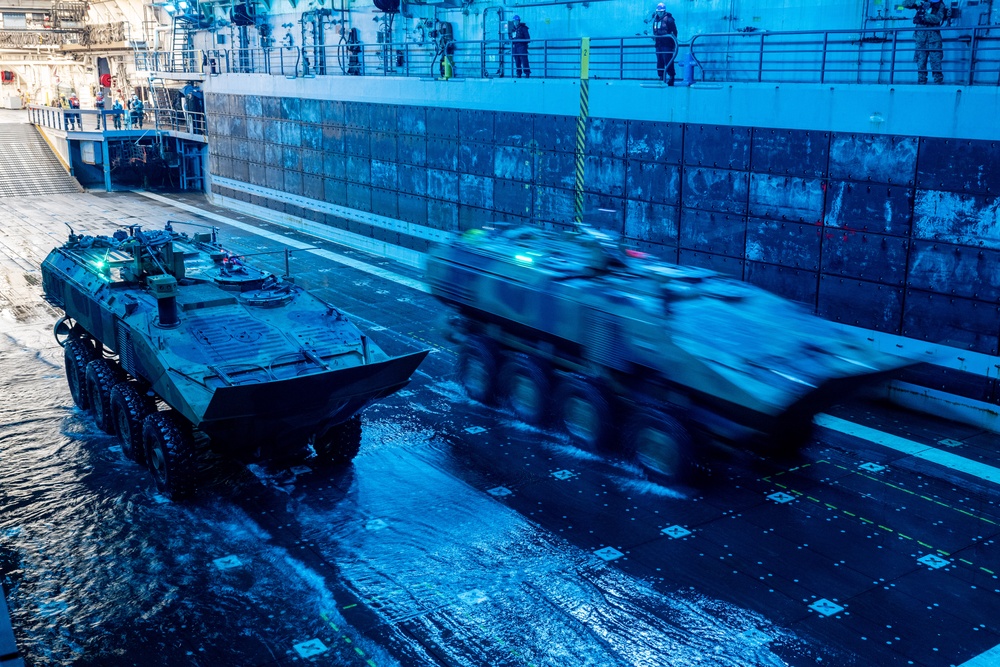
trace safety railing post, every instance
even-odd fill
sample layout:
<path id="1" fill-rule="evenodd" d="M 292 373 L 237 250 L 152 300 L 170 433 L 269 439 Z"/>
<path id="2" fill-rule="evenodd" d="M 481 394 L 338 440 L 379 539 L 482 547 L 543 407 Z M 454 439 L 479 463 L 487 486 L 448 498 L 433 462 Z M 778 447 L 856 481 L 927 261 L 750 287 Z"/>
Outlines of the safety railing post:
<path id="1" fill-rule="evenodd" d="M 978 28 L 974 28 L 971 35 L 969 58 L 968 74 L 966 83 L 969 85 L 973 85 L 975 78 L 975 66 L 977 46 L 977 38 L 979 30 Z"/>
<path id="2" fill-rule="evenodd" d="M 548 77 L 548 40 L 543 41 L 543 77 Z"/>
<path id="3" fill-rule="evenodd" d="M 625 80 L 625 42 L 624 38 L 619 40 L 619 61 L 620 65 L 619 70 L 619 80 Z"/>
<path id="4" fill-rule="evenodd" d="M 760 35 L 760 46 L 758 60 L 758 82 L 763 81 L 763 73 L 764 51 L 764 43 L 765 33 L 762 32 Z"/>
<path id="5" fill-rule="evenodd" d="M 825 83 L 825 74 L 827 58 L 827 53 L 829 45 L 829 32 L 824 31 L 823 36 L 823 43 L 821 55 L 820 74 L 820 83 Z"/>
<path id="6" fill-rule="evenodd" d="M 894 85 L 898 45 L 898 31 L 893 31 L 891 47 L 889 83 Z"/>

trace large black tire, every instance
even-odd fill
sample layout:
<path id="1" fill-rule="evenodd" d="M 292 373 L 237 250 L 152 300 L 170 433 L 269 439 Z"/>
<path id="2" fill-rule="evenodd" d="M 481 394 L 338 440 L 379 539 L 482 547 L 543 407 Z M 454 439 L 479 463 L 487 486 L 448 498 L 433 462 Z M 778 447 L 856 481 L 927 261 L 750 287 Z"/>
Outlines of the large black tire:
<path id="1" fill-rule="evenodd" d="M 534 426 L 544 426 L 551 415 L 551 382 L 543 367 L 530 355 L 519 353 L 510 356 L 504 364 L 499 377 L 499 387 L 504 405 L 514 413 L 521 421 Z"/>
<path id="2" fill-rule="evenodd" d="M 494 402 L 497 376 L 497 359 L 493 344 L 489 340 L 479 336 L 471 335 L 464 342 L 460 351 L 458 363 L 459 380 L 471 399 L 489 405 Z"/>
<path id="3" fill-rule="evenodd" d="M 121 380 L 121 372 L 117 364 L 102 357 L 89 362 L 86 369 L 86 384 L 89 403 L 97 425 L 105 432 L 111 434 L 115 432 L 111 408 L 111 394 L 113 387 Z"/>
<path id="4" fill-rule="evenodd" d="M 143 429 L 145 417 L 157 410 L 153 400 L 138 390 L 136 383 L 127 381 L 118 383 L 111 391 L 110 402 L 112 421 L 115 432 L 121 443 L 122 451 L 126 458 L 146 465 L 146 456 L 143 440 Z"/>
<path id="5" fill-rule="evenodd" d="M 193 493 L 196 485 L 196 452 L 190 425 L 183 418 L 173 411 L 154 412 L 145 418 L 143 425 L 143 443 L 146 455 L 146 461 L 155 483 L 157 489 L 172 499 L 188 497 Z"/>
<path id="6" fill-rule="evenodd" d="M 337 467 L 350 463 L 360 451 L 362 435 L 362 423 L 360 415 L 355 415 L 350 419 L 333 427 L 320 436 L 315 437 L 314 446 L 318 462 L 322 465 Z"/>
<path id="7" fill-rule="evenodd" d="M 569 435 L 576 446 L 591 453 L 600 453 L 608 447 L 613 429 L 613 413 L 610 399 L 595 383 L 581 376 L 568 374 L 561 382 L 556 398 L 556 414 L 558 426 Z"/>
<path id="8" fill-rule="evenodd" d="M 687 477 L 693 470 L 693 457 L 692 440 L 690 432 L 680 420 L 650 407 L 640 407 L 632 414 L 626 433 L 626 446 L 641 466 L 653 477 L 674 481 Z"/>
<path id="9" fill-rule="evenodd" d="M 86 376 L 87 365 L 97 356 L 96 350 L 88 339 L 75 337 L 66 341 L 63 346 L 67 381 L 73 400 L 80 409 L 87 410 L 90 406 L 90 401 L 87 389 Z"/>

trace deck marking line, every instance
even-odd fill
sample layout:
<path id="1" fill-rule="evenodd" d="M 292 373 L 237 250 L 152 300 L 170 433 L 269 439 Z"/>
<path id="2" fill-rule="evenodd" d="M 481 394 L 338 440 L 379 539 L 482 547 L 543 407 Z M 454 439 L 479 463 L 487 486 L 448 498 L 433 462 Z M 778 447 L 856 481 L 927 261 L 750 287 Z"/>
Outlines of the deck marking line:
<path id="1" fill-rule="evenodd" d="M 878 524 L 878 528 L 882 529 L 889 532 L 894 532 L 892 529 L 880 524 Z"/>
<path id="2" fill-rule="evenodd" d="M 973 563 L 963 558 L 959 558 L 960 561 L 964 563 L 969 565 L 973 565 Z"/>
<path id="3" fill-rule="evenodd" d="M 925 547 L 929 549 L 933 549 L 933 547 L 932 546 L 928 544 L 918 540 L 918 544 Z"/>
<path id="4" fill-rule="evenodd" d="M 222 215 L 152 193 L 135 191 L 140 195 L 195 214 L 271 240 L 286 246 L 330 260 L 424 293 L 429 293 L 429 288 L 419 281 L 331 251 L 320 249 L 304 250 L 313 246 L 279 234 L 273 233 Z M 299 232 L 308 236 L 308 232 Z"/>
<path id="5" fill-rule="evenodd" d="M 909 540 L 913 540 L 915 538 L 899 533 L 896 534 L 900 536 L 899 537 Z"/>
<path id="6" fill-rule="evenodd" d="M 814 420 L 818 425 L 880 445 L 947 468 L 965 473 L 989 482 L 1000 483 L 1000 468 L 974 461 L 950 452 L 941 451 L 930 445 L 926 445 L 826 414 L 818 414 Z"/>
<path id="7" fill-rule="evenodd" d="M 1000 661 L 1000 645 L 999 645 L 957 666 L 959 667 L 995 667 Z"/>
<path id="8" fill-rule="evenodd" d="M 992 575 L 995 574 L 994 571 L 991 570 L 984 567 L 980 567 L 980 569 Z"/>

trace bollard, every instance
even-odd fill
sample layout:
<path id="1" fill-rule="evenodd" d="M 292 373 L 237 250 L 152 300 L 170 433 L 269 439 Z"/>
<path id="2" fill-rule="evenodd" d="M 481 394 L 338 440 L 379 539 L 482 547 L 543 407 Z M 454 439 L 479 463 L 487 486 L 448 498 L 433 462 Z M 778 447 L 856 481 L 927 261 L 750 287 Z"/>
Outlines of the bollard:
<path id="1" fill-rule="evenodd" d="M 695 60 L 692 54 L 688 51 L 681 60 L 681 65 L 683 73 L 683 77 L 681 81 L 677 82 L 677 85 L 682 86 L 691 86 L 694 82 L 694 78 Z"/>

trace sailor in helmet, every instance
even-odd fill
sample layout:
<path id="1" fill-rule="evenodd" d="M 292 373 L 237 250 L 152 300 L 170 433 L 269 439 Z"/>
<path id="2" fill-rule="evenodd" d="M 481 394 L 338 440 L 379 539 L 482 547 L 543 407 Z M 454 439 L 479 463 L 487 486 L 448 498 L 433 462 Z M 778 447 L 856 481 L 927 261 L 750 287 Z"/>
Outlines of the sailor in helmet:
<path id="1" fill-rule="evenodd" d="M 515 15 L 508 26 L 511 43 L 511 50 L 513 57 L 516 77 L 530 77 L 530 69 L 528 59 L 528 48 L 530 37 L 528 26 L 524 23 L 522 23 L 519 16 Z"/>
<path id="2" fill-rule="evenodd" d="M 658 78 L 662 81 L 666 80 L 668 86 L 674 86 L 675 68 L 674 63 L 677 51 L 677 28 L 674 18 L 666 9 L 666 5 L 660 2 L 651 16 L 645 21 L 652 24 L 652 29 L 656 53 Z"/>
<path id="3" fill-rule="evenodd" d="M 102 125 L 106 125 L 104 119 L 105 99 L 102 91 L 98 90 L 95 99 L 95 108 L 98 112 L 97 117 L 97 129 L 102 130 Z"/>

